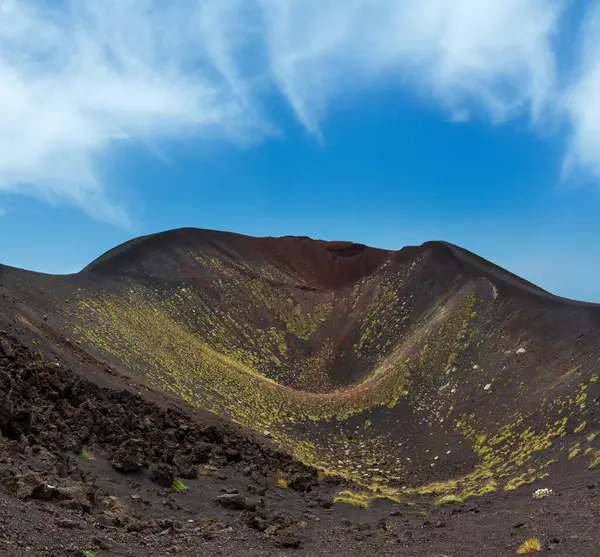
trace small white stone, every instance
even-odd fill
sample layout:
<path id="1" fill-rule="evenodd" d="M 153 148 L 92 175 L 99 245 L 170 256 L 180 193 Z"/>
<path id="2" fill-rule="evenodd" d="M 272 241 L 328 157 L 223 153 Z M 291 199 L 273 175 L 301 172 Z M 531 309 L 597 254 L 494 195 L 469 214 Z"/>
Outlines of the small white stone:
<path id="1" fill-rule="evenodd" d="M 493 384 L 489 383 L 484 386 L 484 390 L 486 391 L 490 389 L 492 385 Z"/>
<path id="2" fill-rule="evenodd" d="M 526 352 L 526 351 L 523 347 L 519 348 L 516 352 L 518 354 L 522 354 Z"/>

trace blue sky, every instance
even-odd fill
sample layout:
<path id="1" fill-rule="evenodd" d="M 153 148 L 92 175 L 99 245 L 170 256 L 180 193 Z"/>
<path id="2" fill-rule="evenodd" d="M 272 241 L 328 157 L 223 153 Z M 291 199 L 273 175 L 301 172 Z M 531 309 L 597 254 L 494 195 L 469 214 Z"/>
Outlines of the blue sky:
<path id="1" fill-rule="evenodd" d="M 600 302 L 600 88 L 600 3 L 535 0 L 478 1 L 318 0 L 182 0 L 174 4 L 151 0 L 3 0 L 0 9 L 0 263 L 46 272 L 74 272 L 112 246 L 135 236 L 181 226 L 195 226 L 258 235 L 298 234 L 327 239 L 345 239 L 393 249 L 438 238 L 461 245 L 562 296 Z"/>

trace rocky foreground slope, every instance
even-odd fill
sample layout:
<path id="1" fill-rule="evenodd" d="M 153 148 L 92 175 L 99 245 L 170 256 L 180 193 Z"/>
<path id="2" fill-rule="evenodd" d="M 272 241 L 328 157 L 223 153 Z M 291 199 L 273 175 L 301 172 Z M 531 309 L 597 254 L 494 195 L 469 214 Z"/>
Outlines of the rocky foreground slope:
<path id="1" fill-rule="evenodd" d="M 600 307 L 555 297 L 457 246 L 434 242 L 393 252 L 345 242 L 323 242 L 302 238 L 255 238 L 190 228 L 140 238 L 113 249 L 76 275 L 48 276 L 0 266 L 0 480 L 4 493 L 0 507 L 0 555 L 136 555 L 160 554 L 297 555 L 494 555 L 514 553 L 526 537 L 539 537 L 542 550 L 567 555 L 600 555 L 595 531 L 600 473 Z M 552 488 L 552 494 L 536 501 L 531 494 L 539 488 Z"/>

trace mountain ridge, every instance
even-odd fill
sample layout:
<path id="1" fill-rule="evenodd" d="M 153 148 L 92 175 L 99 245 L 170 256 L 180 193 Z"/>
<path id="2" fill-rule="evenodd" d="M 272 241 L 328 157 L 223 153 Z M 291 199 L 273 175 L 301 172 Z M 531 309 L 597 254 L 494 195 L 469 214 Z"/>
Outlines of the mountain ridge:
<path id="1" fill-rule="evenodd" d="M 171 237 L 176 240 L 180 240 L 179 236 L 183 234 L 188 235 L 208 236 L 210 240 L 228 238 L 268 242 L 289 240 L 314 243 L 323 246 L 325 250 L 335 251 L 335 246 L 356 246 L 402 259 L 408 259 L 427 250 L 449 251 L 456 261 L 472 268 L 475 275 L 477 271 L 482 271 L 505 283 L 526 288 L 530 293 L 548 297 L 567 303 L 581 304 L 590 307 L 600 307 L 600 304 L 558 296 L 541 288 L 537 285 L 498 265 L 464 248 L 442 240 L 427 241 L 420 245 L 408 245 L 396 250 L 390 250 L 373 247 L 349 241 L 326 240 L 314 239 L 307 236 L 294 236 L 290 235 L 254 237 L 238 233 L 189 227 L 185 227 L 150 234 L 135 238 L 125 242 L 107 251 L 95 259 L 83 268 L 79 273 L 110 273 L 110 269 L 106 269 L 113 258 L 117 257 L 149 242 L 159 241 Z M 196 239 L 189 236 L 186 240 Z"/>

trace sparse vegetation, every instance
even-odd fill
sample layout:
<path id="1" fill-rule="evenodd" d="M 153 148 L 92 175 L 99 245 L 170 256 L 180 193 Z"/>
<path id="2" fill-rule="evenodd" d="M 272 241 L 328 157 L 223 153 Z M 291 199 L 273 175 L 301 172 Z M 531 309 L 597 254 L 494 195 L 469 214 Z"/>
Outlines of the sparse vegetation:
<path id="1" fill-rule="evenodd" d="M 184 483 L 177 479 L 174 479 L 171 488 L 174 491 L 182 491 L 188 489 L 188 488 Z"/>
<path id="2" fill-rule="evenodd" d="M 448 495 L 442 497 L 435 502 L 436 507 L 437 506 L 441 506 L 454 504 L 463 502 L 463 498 L 459 496 L 455 495 Z"/>
<path id="3" fill-rule="evenodd" d="M 527 473 L 526 473 L 518 477 L 512 479 L 505 485 L 504 490 L 507 491 L 511 491 L 515 490 L 524 485 L 529 484 L 534 482 L 536 478 L 531 476 Z"/>
<path id="4" fill-rule="evenodd" d="M 115 399 L 120 411 L 115 420 L 127 419 L 123 432 L 95 420 L 109 405 L 85 403 L 79 389 L 61 390 L 57 405 L 48 405 L 47 416 L 66 415 L 82 425 L 82 433 L 62 425 L 47 438 L 67 434 L 69 448 L 80 438 L 120 473 L 128 466 L 148 471 L 147 478 L 162 489 L 148 490 L 148 497 L 163 497 L 166 488 L 176 500 L 187 486 L 175 477 L 209 476 L 193 482 L 193 507 L 184 511 L 195 513 L 196 495 L 242 513 L 243 521 L 230 521 L 234 529 L 251 515 L 252 527 L 273 539 L 293 537 L 328 515 L 341 523 L 350 512 L 371 523 L 382 515 L 401 516 L 402 530 L 433 526 L 448 515 L 448 536 L 465 534 L 460 526 L 471 514 L 432 508 L 463 504 L 501 526 L 513 510 L 547 505 L 530 501 L 550 496 L 553 490 L 530 487 L 511 495 L 487 495 L 528 485 L 563 485 L 561 481 L 539 482 L 556 470 L 577 474 L 575 485 L 593 484 L 600 457 L 593 412 L 600 392 L 590 368 L 599 369 L 590 345 L 571 346 L 558 323 L 542 341 L 538 329 L 547 323 L 541 308 L 539 321 L 530 319 L 517 302 L 509 303 L 511 288 L 498 290 L 491 279 L 464 274 L 453 283 L 451 264 L 440 283 L 435 277 L 437 258 L 406 262 L 413 250 L 378 267 L 366 257 L 360 269 L 352 270 L 353 258 L 344 258 L 343 286 L 321 286 L 319 282 L 336 281 L 336 260 L 326 269 L 332 276 L 320 279 L 310 264 L 301 269 L 301 257 L 286 267 L 285 253 L 274 256 L 277 265 L 262 261 L 259 249 L 244 261 L 244 250 L 227 250 L 227 242 L 216 242 L 206 254 L 193 254 L 193 241 L 173 261 L 170 255 L 148 262 L 147 269 L 157 271 L 156 279 L 145 281 L 142 272 L 130 276 L 122 286 L 118 275 L 99 293 L 96 275 L 83 276 L 78 289 L 62 289 L 47 298 L 69 297 L 63 313 L 67 334 L 74 333 L 80 353 L 93 349 L 93 357 L 81 364 L 93 368 L 97 362 L 120 362 L 110 381 L 118 384 L 121 370 L 134 391 L 138 381 L 179 399 L 219 416 L 210 427 L 192 425 L 176 416 L 146 416 L 145 394 L 141 387 L 134 404 L 129 395 Z M 275 509 L 259 509 L 275 488 L 283 506 L 308 507 L 302 515 L 309 523 L 277 518 Z M 500 552 L 514 552 L 539 521 L 535 520 L 521 530 L 499 529 Z M 550 500 L 552 525 L 561 520 L 575 498 L 568 496 Z M 123 504 L 137 521 L 139 507 L 150 503 L 137 486 L 128 485 L 141 493 L 123 497 Z M 96 517 L 112 511 L 108 498 L 86 489 Z M 581 509 L 565 518 L 565 529 L 588 520 L 587 495 L 581 495 Z M 53 492 L 69 485 L 51 475 L 31 483 Z M 325 515 L 332 502 L 377 511 L 372 513 L 343 507 Z M 202 517 L 188 521 L 203 540 L 205 525 Z M 32 369 L 62 375 L 44 362 L 35 361 Z M 522 556 L 539 550 L 530 539 L 519 548 Z M 23 428 L 10 417 L 9 436 L 17 438 Z M 384 518 L 367 535 L 387 531 L 389 518 Z M 427 538 L 419 535 L 413 549 L 427 552 Z M 177 265 L 176 273 L 160 275 L 162 263 Z M 405 519 L 431 512 L 431 523 Z M 17 487 L 23 492 L 30 487 L 27 475 Z M 25 436 L 19 443 L 39 440 L 44 435 Z M 317 484 L 328 476 L 340 476 L 343 480 Z M 78 457 L 89 461 L 94 457 L 84 448 Z M 81 462 L 87 477 L 98 470 Z M 217 430 L 224 422 L 236 424 L 231 430 Z M 353 486 L 351 490 L 332 492 L 333 486 Z M 157 429 L 166 431 L 166 442 L 152 432 Z M 349 528 L 351 538 L 368 537 Z M 156 535 L 170 532 L 157 523 Z M 328 536 L 328 530 L 317 529 L 317 536 Z"/>
<path id="5" fill-rule="evenodd" d="M 318 470 L 317 471 L 317 480 L 320 481 L 324 481 L 328 476 L 329 475 L 327 471 L 320 469 Z"/>
<path id="6" fill-rule="evenodd" d="M 93 456 L 85 449 L 82 449 L 79 454 L 78 456 L 84 460 L 89 461 L 93 460 Z"/>
<path id="7" fill-rule="evenodd" d="M 359 508 L 366 509 L 368 508 L 368 503 L 364 501 L 348 497 L 335 497 L 333 501 L 334 504 L 340 503 L 344 504 L 348 504 Z"/>
<path id="8" fill-rule="evenodd" d="M 261 431 L 268 430 L 280 445 L 304 462 L 365 485 L 384 482 L 395 477 L 390 463 L 389 470 L 370 471 L 376 467 L 358 467 L 359 463 L 380 460 L 383 455 L 395 452 L 394 446 L 383 438 L 361 432 L 361 443 L 351 443 L 351 452 L 347 454 L 348 443 L 340 443 L 331 436 L 317 445 L 312 438 L 303 438 L 286 427 L 286 423 L 313 420 L 343 420 L 378 405 L 393 409 L 399 400 L 409 395 L 407 377 L 427 360 L 431 369 L 444 364 L 450 354 L 466 350 L 469 344 L 469 323 L 477 313 L 472 310 L 477 299 L 471 292 L 449 301 L 458 301 L 441 319 L 427 321 L 427 337 L 435 349 L 428 348 L 422 341 L 425 324 L 416 324 L 400 345 L 390 343 L 389 332 L 402 330 L 409 311 L 400 298 L 404 280 L 419 262 L 401 275 L 396 272 L 364 279 L 354 291 L 365 302 L 360 353 L 374 363 L 370 377 L 350 390 L 314 398 L 281 386 L 266 377 L 283 378 L 287 370 L 297 369 L 297 361 L 288 359 L 295 354 L 289 335 L 297 333 L 298 339 L 307 340 L 332 311 L 331 301 L 316 302 L 310 307 L 301 307 L 287 291 L 280 302 L 272 298 L 282 294 L 265 281 L 267 267 L 256 269 L 254 262 L 237 262 L 233 268 L 228 260 L 219 260 L 218 270 L 210 257 L 203 256 L 197 261 L 213 271 L 230 272 L 231 279 L 217 286 L 228 293 L 222 295 L 235 304 L 235 313 L 244 317 L 255 304 L 273 313 L 282 323 L 263 331 L 228 317 L 224 320 L 208 310 L 214 301 L 203 298 L 193 289 L 184 286 L 155 291 L 138 287 L 130 289 L 122 296 L 83 297 L 78 310 L 83 323 L 75 326 L 76 337 L 117 357 L 134 370 L 141 372 L 153 386 L 174 393 L 193 405 L 202 405 L 217 414 L 231 417 L 237 422 Z M 334 356 L 332 343 L 327 341 L 317 359 L 302 360 L 303 376 L 316 378 L 317 369 L 326 378 L 326 363 Z M 278 269 L 268 268 L 269 280 L 287 280 Z M 418 349 L 407 359 L 401 355 L 412 345 Z M 302 325 L 298 313 L 300 309 L 307 313 Z M 429 372 L 428 380 L 435 381 L 435 374 Z M 249 308 L 243 305 L 248 295 Z"/>
<path id="9" fill-rule="evenodd" d="M 471 348 L 484 345 L 494 335 L 480 325 L 488 303 L 473 292 L 447 295 L 436 307 L 436 316 L 412 314 L 405 282 L 421 260 L 404 270 L 372 275 L 361 279 L 351 288 L 351 307 L 344 307 L 344 301 L 310 294 L 304 300 L 287 288 L 274 287 L 272 283 L 285 284 L 290 278 L 269 264 L 190 253 L 219 294 L 213 298 L 209 288 L 200 292 L 186 285 L 150 288 L 136 286 L 119 295 L 82 295 L 74 332 L 83 341 L 122 360 L 155 387 L 174 393 L 193 405 L 201 406 L 260 432 L 268 431 L 271 439 L 303 462 L 319 468 L 319 481 L 327 474 L 341 476 L 374 492 L 401 478 L 410 465 L 403 456 L 405 449 L 378 432 L 378 425 L 370 412 L 376 407 L 386 413 L 386 420 L 394 420 L 396 406 L 408 398 L 420 414 L 417 419 L 423 427 L 453 430 L 467 439 L 480 459 L 472 472 L 460 478 L 413 487 L 406 492 L 464 499 L 489 494 L 499 489 L 513 490 L 550 475 L 549 465 L 558 458 L 575 457 L 582 449 L 578 447 L 565 452 L 561 438 L 585 430 L 585 416 L 577 414 L 585 407 L 589 385 L 578 367 L 561 373 L 578 381 L 563 394 L 523 410 L 508 404 L 500 420 L 491 422 L 486 413 L 454 411 L 464 385 L 484 391 L 491 401 L 497 402 L 510 381 L 518 388 L 517 401 L 528 392 L 524 376 L 509 378 L 501 373 L 494 376 L 473 354 Z M 343 357 L 359 359 L 369 374 L 350 388 L 335 390 L 329 382 L 328 365 L 336 356 L 335 336 L 322 328 L 341 311 L 351 312 L 357 335 L 349 344 Z M 322 334 L 318 354 L 303 357 L 304 344 Z M 258 310 L 269 312 L 269 326 L 261 329 L 253 325 Z M 350 429 L 349 418 L 365 413 L 359 429 Z M 390 489 L 384 497 L 396 499 L 406 493 Z M 431 454 L 434 471 L 445 455 Z M 310 422 L 327 424 L 315 435 Z M 220 300 L 228 300 L 227 313 L 221 313 Z M 366 502 L 379 498 L 373 495 L 356 499 Z M 278 479 L 277 486 L 285 490 L 286 480 Z M 546 455 L 555 445 L 563 451 Z M 299 388 L 313 391 L 320 396 L 310 396 Z M 398 457 L 387 464 L 386 456 Z M 225 272 L 229 280 L 220 281 Z"/>
<path id="10" fill-rule="evenodd" d="M 90 551 L 84 551 L 83 553 L 83 557 L 96 557 L 94 553 Z"/>
<path id="11" fill-rule="evenodd" d="M 542 551 L 541 542 L 536 538 L 529 538 L 520 545 L 517 551 L 518 554 L 523 555 L 531 555 L 534 553 Z"/>
<path id="12" fill-rule="evenodd" d="M 493 493 L 497 490 L 497 482 L 494 480 L 490 480 L 479 489 L 476 494 L 478 496 L 482 496 Z M 469 492 L 469 490 L 465 493 L 465 494 Z"/>

